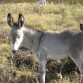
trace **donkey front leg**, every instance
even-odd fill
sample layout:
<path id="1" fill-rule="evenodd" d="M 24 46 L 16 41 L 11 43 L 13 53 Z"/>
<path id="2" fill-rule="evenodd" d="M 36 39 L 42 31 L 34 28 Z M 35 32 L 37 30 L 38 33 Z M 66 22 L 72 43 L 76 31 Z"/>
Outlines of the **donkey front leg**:
<path id="1" fill-rule="evenodd" d="M 46 60 L 41 58 L 40 56 L 39 63 L 39 73 L 40 79 L 40 83 L 45 83 L 45 73 L 46 75 L 45 63 Z"/>

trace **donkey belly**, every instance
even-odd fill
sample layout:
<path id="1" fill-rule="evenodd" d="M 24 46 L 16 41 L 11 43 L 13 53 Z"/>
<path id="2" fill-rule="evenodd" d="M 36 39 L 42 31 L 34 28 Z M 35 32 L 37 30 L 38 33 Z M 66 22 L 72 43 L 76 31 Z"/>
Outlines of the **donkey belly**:
<path id="1" fill-rule="evenodd" d="M 48 42 L 50 43 L 48 45 L 46 44 L 42 47 L 44 47 L 46 53 L 46 57 L 49 59 L 57 59 L 55 60 L 60 59 L 64 58 L 68 56 L 68 46 L 65 44 L 57 42 L 59 43 L 56 42 L 56 43 L 51 42 L 53 43 Z"/>
<path id="2" fill-rule="evenodd" d="M 54 50 L 56 51 L 48 52 L 47 55 L 48 60 L 49 59 L 53 59 L 57 60 L 58 59 L 62 59 L 68 56 L 67 52 L 62 50 L 57 51 L 59 50 Z"/>

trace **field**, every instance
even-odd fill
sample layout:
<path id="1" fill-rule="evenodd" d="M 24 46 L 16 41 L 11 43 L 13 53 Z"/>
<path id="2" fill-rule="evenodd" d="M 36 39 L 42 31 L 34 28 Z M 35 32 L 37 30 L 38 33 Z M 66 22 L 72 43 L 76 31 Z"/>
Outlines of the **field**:
<path id="1" fill-rule="evenodd" d="M 24 52 L 19 51 L 17 55 L 17 56 L 12 54 L 11 49 L 11 42 L 9 36 L 9 31 L 10 29 L 7 23 L 7 14 L 10 12 L 13 16 L 15 21 L 17 21 L 18 15 L 20 13 L 22 13 L 26 19 L 25 18 L 25 23 L 30 26 L 37 29 L 45 31 L 54 31 L 61 30 L 59 31 L 68 30 L 79 30 L 80 23 L 83 23 L 83 6 L 80 4 L 69 4 L 65 3 L 61 4 L 60 3 L 56 4 L 54 4 L 38 5 L 34 3 L 1 3 L 0 6 L 0 83 L 37 83 L 38 75 L 37 70 L 38 64 L 36 58 L 30 53 L 23 51 Z M 64 71 L 62 72 L 63 78 L 58 81 L 58 83 L 79 83 L 79 73 L 78 69 L 72 61 L 68 58 L 64 60 Z M 46 77 L 46 83 L 55 83 L 54 80 L 58 80 L 56 78 L 56 72 L 59 72 L 62 61 L 56 61 L 48 60 L 47 63 L 48 63 L 47 65 L 48 71 Z M 34 60 L 35 58 L 35 62 Z"/>
<path id="2" fill-rule="evenodd" d="M 53 3 L 51 2 L 56 3 L 63 3 L 66 2 L 64 3 L 74 4 L 78 3 L 83 4 L 83 0 L 45 0 L 49 3 Z M 23 2 L 21 3 L 26 2 L 36 2 L 40 0 L 0 0 L 0 2 L 8 2 L 6 3 L 12 2 L 10 3 L 14 2 L 18 3 L 16 2 Z"/>

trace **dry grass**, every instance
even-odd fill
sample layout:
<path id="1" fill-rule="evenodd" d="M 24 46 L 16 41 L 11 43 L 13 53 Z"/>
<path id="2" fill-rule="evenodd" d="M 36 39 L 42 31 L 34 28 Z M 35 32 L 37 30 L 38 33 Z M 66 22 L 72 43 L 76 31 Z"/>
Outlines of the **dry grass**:
<path id="1" fill-rule="evenodd" d="M 79 24 L 82 23 L 83 23 L 83 6 L 79 4 L 71 4 L 73 5 L 65 4 L 55 4 L 57 5 L 53 4 L 39 5 L 32 3 L 33 4 L 25 3 L 8 3 L 4 4 L 0 4 L 0 72 L 3 72 L 1 73 L 0 74 L 2 78 L 0 78 L 0 79 L 2 82 L 3 83 L 7 83 L 11 82 L 11 79 L 14 83 L 27 83 L 26 81 L 27 79 L 28 81 L 28 73 L 30 77 L 29 76 L 29 81 L 30 83 L 34 83 L 36 82 L 30 82 L 31 81 L 30 80 L 34 81 L 34 78 L 31 78 L 32 73 L 33 75 L 33 70 L 28 69 L 27 71 L 27 68 L 24 64 L 24 68 L 22 67 L 23 68 L 18 68 L 15 66 L 15 62 L 13 65 L 11 61 L 13 59 L 9 59 L 9 58 L 14 55 L 11 52 L 11 44 L 9 40 L 8 33 L 10 29 L 9 26 L 8 27 L 6 20 L 7 22 L 7 15 L 9 12 L 12 13 L 12 14 L 15 19 L 16 22 L 17 20 L 18 14 L 21 13 L 23 14 L 26 19 L 25 18 L 25 22 L 28 26 L 29 25 L 34 28 L 36 28 L 42 30 L 52 30 L 54 31 L 59 30 L 74 29 L 79 30 Z M 72 75 L 66 77 L 64 77 L 62 81 L 58 82 L 61 83 L 76 83 L 76 80 L 75 82 L 76 78 L 78 83 L 78 78 L 74 77 L 73 77 L 75 80 L 72 80 L 70 79 Z M 24 79 L 25 81 L 26 82 L 22 82 Z M 79 74 L 75 75 L 73 76 L 79 76 L 77 75 Z M 30 70 L 30 74 L 29 72 Z M 26 74 L 27 72 L 27 76 Z M 21 80 L 21 82 L 19 81 Z"/>

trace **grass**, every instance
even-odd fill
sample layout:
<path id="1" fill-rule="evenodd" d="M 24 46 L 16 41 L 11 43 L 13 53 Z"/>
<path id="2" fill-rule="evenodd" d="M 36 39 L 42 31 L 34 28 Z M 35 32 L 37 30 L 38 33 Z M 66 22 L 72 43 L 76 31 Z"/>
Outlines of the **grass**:
<path id="1" fill-rule="evenodd" d="M 64 3 L 74 4 L 78 3 L 82 4 L 83 2 L 83 0 L 46 0 L 47 2 L 52 3 L 52 2 L 57 3 L 63 3 L 66 2 Z M 25 0 L 13 0 L 15 1 L 11 0 L 6 0 L 8 1 L 4 0 L 0 0 L 0 2 L 4 3 L 8 2 L 6 3 L 11 3 L 15 2 L 15 3 L 19 2 L 23 3 L 24 2 L 36 2 L 40 0 L 27 0 L 29 1 Z"/>
<path id="2" fill-rule="evenodd" d="M 9 37 L 9 31 L 10 29 L 8 25 L 7 24 L 7 15 L 9 12 L 12 13 L 12 14 L 15 19 L 13 20 L 17 21 L 18 15 L 20 13 L 22 13 L 26 19 L 25 18 L 25 22 L 26 24 L 31 26 L 31 27 L 46 31 L 49 30 L 55 31 L 58 30 L 64 31 L 62 30 L 72 29 L 79 30 L 79 24 L 82 23 L 83 23 L 83 6 L 80 4 L 65 4 L 67 3 L 59 4 L 54 4 L 38 5 L 34 3 L 31 4 L 27 3 L 8 3 L 2 4 L 1 2 L 0 7 L 0 40 L 0 77 L 1 75 L 0 80 L 3 83 L 15 82 L 14 81 L 18 83 L 24 83 L 23 79 L 24 81 L 25 79 L 25 83 L 27 83 L 26 80 L 30 80 L 29 81 L 28 83 L 35 83 L 36 78 L 34 78 L 37 73 L 34 72 L 37 72 L 37 62 L 34 62 L 34 60 L 35 59 L 27 58 L 28 59 L 25 58 L 30 56 L 25 56 L 29 54 L 24 52 L 17 54 L 21 56 L 14 56 L 11 51 L 11 43 Z M 71 73 L 63 75 L 64 76 L 62 80 L 59 81 L 59 83 L 78 83 L 79 79 L 79 75 L 76 70 L 73 71 L 75 71 L 72 75 Z M 53 79 L 54 81 L 55 79 L 55 77 L 51 78 L 53 77 L 47 76 L 48 77 L 47 80 L 48 82 L 45 82 L 47 83 Z M 54 63 L 49 63 L 51 66 L 51 68 L 53 64 L 56 64 L 54 60 Z M 33 62 L 35 64 L 31 63 L 32 67 L 29 66 L 31 65 L 27 64 Z M 58 62 L 58 65 L 54 65 L 53 67 L 60 66 Z M 53 72 L 50 72 L 50 76 L 52 73 Z M 48 80 L 50 77 L 51 79 L 49 81 Z M 28 67 L 27 69 L 27 65 L 29 65 Z M 73 80 L 71 78 L 72 76 Z M 54 83 L 52 82 L 50 82 L 50 83 Z M 14 62 L 13 64 L 11 63 Z M 18 61 L 18 66 L 17 64 Z M 26 61 L 27 60 L 27 63 Z M 56 74 L 56 71 L 55 72 Z"/>

